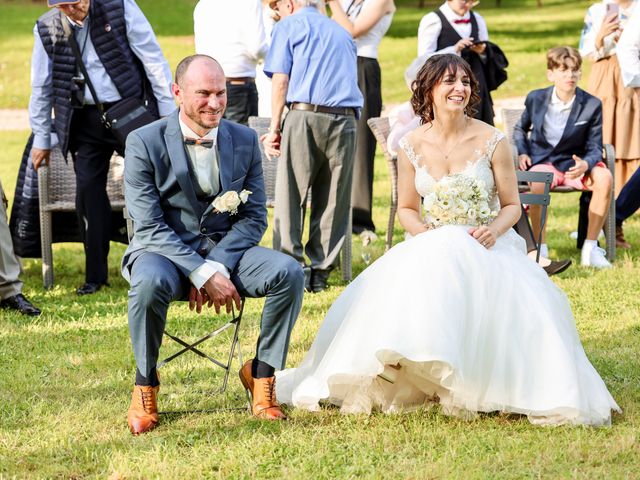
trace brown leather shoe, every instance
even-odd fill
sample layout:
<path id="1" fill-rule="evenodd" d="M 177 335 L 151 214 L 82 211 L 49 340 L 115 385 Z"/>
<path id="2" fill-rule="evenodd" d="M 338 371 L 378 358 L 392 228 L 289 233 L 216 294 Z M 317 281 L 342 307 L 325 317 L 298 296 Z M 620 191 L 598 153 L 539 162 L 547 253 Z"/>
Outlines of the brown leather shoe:
<path id="1" fill-rule="evenodd" d="M 158 422 L 157 396 L 160 386 L 153 387 L 149 386 L 143 386 L 135 385 L 133 390 L 131 403 L 128 412 L 128 423 L 131 433 L 135 435 L 145 433 L 155 428 Z"/>
<path id="2" fill-rule="evenodd" d="M 618 248 L 627 249 L 631 248 L 631 244 L 627 242 L 625 238 L 624 239 L 624 234 L 622 225 L 616 225 L 616 247 Z"/>
<path id="3" fill-rule="evenodd" d="M 268 420 L 287 420 L 286 416 L 282 411 L 280 406 L 277 402 L 275 394 L 275 377 L 271 377 L 256 379 L 251 376 L 251 368 L 252 360 L 248 360 L 243 366 L 239 372 L 239 376 L 242 384 L 249 393 L 252 400 L 252 412 L 255 417 Z"/>

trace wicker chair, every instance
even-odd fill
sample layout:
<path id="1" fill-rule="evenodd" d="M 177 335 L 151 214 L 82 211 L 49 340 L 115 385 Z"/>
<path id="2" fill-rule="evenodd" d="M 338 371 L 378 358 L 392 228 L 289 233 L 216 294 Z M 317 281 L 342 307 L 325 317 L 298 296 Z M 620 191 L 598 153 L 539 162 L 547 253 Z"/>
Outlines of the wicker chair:
<path id="1" fill-rule="evenodd" d="M 612 184 L 611 198 L 611 202 L 607 213 L 607 217 L 605 221 L 604 230 L 606 241 L 606 248 L 607 258 L 612 262 L 615 258 L 616 254 L 615 231 L 615 201 L 614 188 Z M 512 152 L 514 163 L 518 169 L 518 158 L 517 149 L 514 144 L 513 137 L 514 127 L 519 120 L 525 108 L 504 108 L 502 112 L 503 127 L 512 147 Z M 603 149 L 603 160 L 607 165 L 613 178 L 615 178 L 615 151 L 613 146 L 609 144 L 604 144 Z M 552 192 L 565 193 L 574 192 L 578 190 L 565 186 L 560 186 L 553 189 Z"/>
<path id="2" fill-rule="evenodd" d="M 75 211 L 76 180 L 72 162 L 70 157 L 66 163 L 58 146 L 52 148 L 49 165 L 42 165 L 38 170 L 38 182 L 40 221 L 43 283 L 44 288 L 52 288 L 54 281 L 52 243 L 52 213 L 56 211 Z M 124 169 L 124 158 L 114 155 L 111 160 L 107 184 L 107 191 L 113 210 L 122 210 L 124 206 L 124 197 L 122 187 L 122 181 Z"/>
<path id="3" fill-rule="evenodd" d="M 392 247 L 395 221 L 395 217 L 397 212 L 398 196 L 398 177 L 397 156 L 391 154 L 388 149 L 387 145 L 387 141 L 390 131 L 389 119 L 386 117 L 374 117 L 367 120 L 369 127 L 372 131 L 381 150 L 387 162 L 391 184 L 391 191 L 390 206 L 385 249 L 387 250 Z"/>
<path id="4" fill-rule="evenodd" d="M 262 156 L 263 175 L 264 177 L 267 202 L 267 206 L 273 207 L 275 202 L 276 175 L 278 162 L 276 158 L 270 160 L 266 156 L 262 143 L 260 143 L 260 149 Z M 352 215 L 350 207 L 346 229 L 345 240 L 341 252 L 342 280 L 349 282 L 352 278 L 352 239 L 351 235 L 352 229 Z M 264 117 L 249 117 L 249 127 L 253 129 L 257 134 L 258 138 L 267 133 L 270 125 L 270 118 Z"/>

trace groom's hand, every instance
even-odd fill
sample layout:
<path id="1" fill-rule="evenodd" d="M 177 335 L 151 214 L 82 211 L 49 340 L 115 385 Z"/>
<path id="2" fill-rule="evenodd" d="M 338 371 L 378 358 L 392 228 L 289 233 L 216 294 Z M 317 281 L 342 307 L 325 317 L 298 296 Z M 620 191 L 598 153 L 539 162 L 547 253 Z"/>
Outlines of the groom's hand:
<path id="1" fill-rule="evenodd" d="M 202 305 L 207 304 L 207 299 L 206 294 L 203 289 L 202 292 L 192 285 L 191 284 L 191 289 L 189 292 L 189 310 L 193 311 L 194 307 L 199 314 L 202 310 Z M 214 304 L 209 299 L 209 307 Z"/>
<path id="2" fill-rule="evenodd" d="M 230 314 L 234 302 L 236 307 L 239 311 L 241 304 L 240 297 L 233 283 L 223 275 L 220 273 L 216 273 L 211 277 L 209 278 L 203 286 L 205 293 L 209 300 L 210 304 L 213 303 L 216 313 L 220 313 L 220 307 L 226 306 L 226 312 Z"/>

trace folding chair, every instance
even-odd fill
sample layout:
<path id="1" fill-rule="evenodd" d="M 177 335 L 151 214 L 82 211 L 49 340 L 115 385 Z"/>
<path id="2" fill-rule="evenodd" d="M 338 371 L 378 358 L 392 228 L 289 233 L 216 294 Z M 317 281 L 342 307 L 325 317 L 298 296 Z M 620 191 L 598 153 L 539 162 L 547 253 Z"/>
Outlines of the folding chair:
<path id="1" fill-rule="evenodd" d="M 267 207 L 273 207 L 275 203 L 276 175 L 278 162 L 277 158 L 271 159 L 267 158 L 261 141 L 259 147 L 261 152 L 262 158 L 263 175 L 265 183 L 265 191 L 267 199 Z M 352 214 L 350 207 L 347 221 L 345 239 L 341 251 L 341 257 L 342 277 L 343 281 L 349 282 L 352 278 L 352 240 L 351 236 L 352 228 Z M 271 118 L 250 116 L 248 120 L 249 127 L 253 129 L 259 138 L 263 135 L 267 133 L 270 125 Z M 308 198 L 312 195 L 311 191 Z"/>
<path id="2" fill-rule="evenodd" d="M 517 170 L 516 175 L 519 184 L 527 182 L 525 188 L 531 183 L 544 183 L 544 192 L 541 194 L 534 194 L 525 190 L 520 192 L 520 201 L 522 205 L 529 205 L 533 204 L 542 206 L 542 209 L 539 234 L 537 240 L 534 236 L 531 226 L 527 221 L 527 226 L 530 230 L 531 238 L 535 239 L 536 247 L 536 263 L 540 258 L 540 250 L 542 242 L 542 233 L 546 222 L 547 212 L 547 208 L 550 203 L 550 192 L 553 179 L 553 174 L 549 172 L 537 172 L 523 171 Z M 523 213 L 524 215 L 524 206 Z"/>
<path id="3" fill-rule="evenodd" d="M 606 241 L 606 247 L 607 257 L 609 261 L 614 261 L 616 254 L 615 229 L 615 203 L 614 186 L 612 183 L 611 192 L 611 199 L 604 226 L 604 230 Z M 518 166 L 518 158 L 517 149 L 513 141 L 513 132 L 516 124 L 522 115 L 524 108 L 503 108 L 502 115 L 503 127 L 511 145 L 513 159 L 517 170 Z M 583 192 L 581 196 L 578 232 L 583 238 L 586 234 L 586 226 L 590 196 L 590 192 Z M 613 178 L 615 178 L 615 151 L 613 145 L 609 144 L 603 144 L 603 161 L 607 166 Z M 564 193 L 574 192 L 578 190 L 565 186 L 559 186 L 552 190 L 553 192 Z"/>
<path id="4" fill-rule="evenodd" d="M 226 389 L 234 355 L 237 350 L 237 356 L 240 368 L 243 364 L 242 356 L 240 348 L 238 335 L 241 323 L 245 299 L 242 297 L 240 309 L 236 316 L 235 307 L 232 307 L 232 318 L 220 327 L 198 339 L 191 344 L 175 335 L 170 333 L 165 329 L 163 334 L 183 347 L 182 349 L 159 362 L 156 367 L 158 370 L 170 362 L 190 351 L 204 359 L 225 370 L 221 388 L 215 393 L 222 394 Z M 228 356 L 225 363 L 222 362 L 203 352 L 200 348 L 196 348 L 208 340 L 212 339 L 231 328 L 233 328 L 233 333 L 232 340 Z"/>
<path id="5" fill-rule="evenodd" d="M 166 328 L 163 333 L 168 338 L 182 346 L 180 350 L 162 360 L 157 364 L 156 369 L 159 369 L 174 360 L 188 352 L 191 352 L 204 359 L 209 361 L 215 366 L 224 370 L 224 374 L 221 387 L 214 394 L 221 394 L 225 392 L 234 356 L 237 356 L 239 367 L 242 367 L 243 361 L 239 341 L 239 332 L 246 298 L 242 297 L 239 311 L 236 315 L 235 306 L 232 306 L 231 319 L 225 323 L 209 333 L 192 342 L 187 341 L 172 333 L 169 333 Z M 221 361 L 206 353 L 202 350 L 202 346 L 206 341 L 214 339 L 229 329 L 233 329 L 232 334 L 232 339 L 228 355 L 225 361 Z M 125 206 L 122 212 L 126 220 L 128 237 L 131 242 L 133 235 L 133 222 Z M 251 406 L 250 399 L 247 391 L 247 398 Z"/>

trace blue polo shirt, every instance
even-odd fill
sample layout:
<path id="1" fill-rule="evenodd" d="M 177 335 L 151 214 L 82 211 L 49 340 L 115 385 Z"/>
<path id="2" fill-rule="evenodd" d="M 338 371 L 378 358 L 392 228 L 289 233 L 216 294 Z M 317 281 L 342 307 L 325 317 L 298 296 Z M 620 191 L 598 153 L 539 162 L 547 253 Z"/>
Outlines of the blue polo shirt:
<path id="1" fill-rule="evenodd" d="M 283 73 L 289 75 L 289 85 L 286 99 L 288 103 L 301 102 L 330 107 L 349 107 L 360 108 L 363 104 L 363 98 L 357 83 L 357 60 L 355 43 L 349 33 L 334 21 L 323 15 L 314 7 L 306 7 L 276 23 L 272 33 L 271 47 L 265 60 L 264 71 L 270 78 L 275 73 Z"/>

